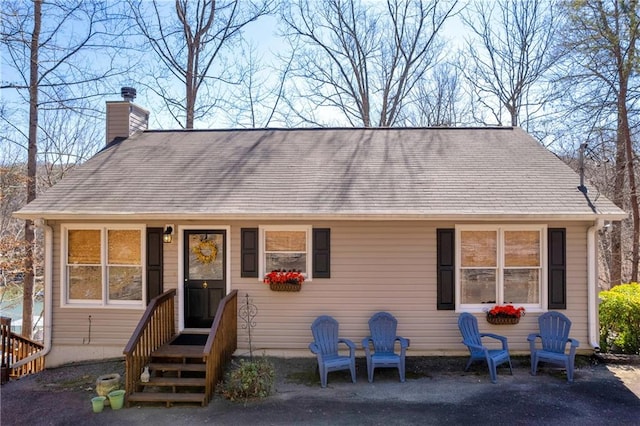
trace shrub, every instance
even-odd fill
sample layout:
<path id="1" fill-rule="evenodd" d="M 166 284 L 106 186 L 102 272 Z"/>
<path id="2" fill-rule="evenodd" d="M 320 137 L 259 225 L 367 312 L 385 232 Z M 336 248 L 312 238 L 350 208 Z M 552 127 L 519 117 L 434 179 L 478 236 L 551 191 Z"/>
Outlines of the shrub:
<path id="1" fill-rule="evenodd" d="M 602 300 L 599 308 L 600 330 L 600 341 L 601 349 L 607 352 L 619 352 L 629 354 L 640 354 L 640 283 L 630 283 L 619 285 L 607 291 L 602 291 L 599 295 Z"/>
<path id="2" fill-rule="evenodd" d="M 225 381 L 221 384 L 220 389 L 223 396 L 230 400 L 245 400 L 255 398 L 263 398 L 269 396 L 272 392 L 275 376 L 275 369 L 272 363 L 265 358 L 250 360 L 243 359 L 233 365 L 232 369 L 226 374 Z"/>

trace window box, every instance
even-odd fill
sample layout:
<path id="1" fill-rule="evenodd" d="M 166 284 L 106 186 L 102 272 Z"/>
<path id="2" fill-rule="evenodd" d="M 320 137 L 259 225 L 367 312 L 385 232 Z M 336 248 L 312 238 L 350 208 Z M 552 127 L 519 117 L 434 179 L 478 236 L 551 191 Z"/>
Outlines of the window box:
<path id="1" fill-rule="evenodd" d="M 496 325 L 514 324 L 518 324 L 520 319 L 521 318 L 515 317 L 493 317 L 487 314 L 486 318 L 487 322 Z"/>
<path id="2" fill-rule="evenodd" d="M 275 270 L 267 274 L 264 279 L 265 284 L 269 284 L 271 291 L 276 291 L 295 292 L 300 291 L 305 278 L 300 272 L 294 271 L 279 271 Z"/>
<path id="3" fill-rule="evenodd" d="M 509 324 L 515 324 L 519 323 L 520 317 L 525 314 L 525 307 L 519 307 L 517 308 L 512 305 L 505 305 L 503 306 L 496 306 L 487 312 L 486 317 L 487 322 L 498 325 Z"/>
<path id="4" fill-rule="evenodd" d="M 301 284 L 291 283 L 270 283 L 270 289 L 273 291 L 288 292 L 298 292 L 300 291 L 302 286 Z"/>

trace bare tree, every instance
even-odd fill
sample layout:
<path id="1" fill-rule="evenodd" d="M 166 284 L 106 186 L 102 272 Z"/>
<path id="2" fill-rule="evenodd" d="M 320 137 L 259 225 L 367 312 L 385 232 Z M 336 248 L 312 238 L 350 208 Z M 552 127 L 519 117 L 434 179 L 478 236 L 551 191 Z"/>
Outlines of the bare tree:
<path id="1" fill-rule="evenodd" d="M 445 22 L 456 13 L 457 1 L 388 0 L 383 8 L 376 4 L 364 3 L 357 0 L 328 0 L 317 2 L 298 0 L 284 6 L 282 12 L 283 19 L 288 29 L 286 35 L 292 42 L 300 44 L 292 74 L 299 78 L 296 101 L 291 102 L 292 108 L 298 112 L 300 119 L 308 123 L 318 122 L 318 118 L 309 116 L 306 111 L 324 108 L 337 112 L 353 126 L 376 126 L 387 127 L 400 124 L 407 118 L 406 107 L 410 94 L 424 77 L 428 69 L 437 63 L 442 49 L 438 36 Z"/>
<path id="2" fill-rule="evenodd" d="M 152 82 L 146 86 L 162 99 L 173 118 L 179 125 L 189 129 L 193 128 L 195 120 L 205 117 L 220 103 L 220 88 L 216 88 L 214 82 L 227 83 L 234 82 L 235 75 L 227 70 L 233 67 L 226 62 L 226 56 L 241 38 L 242 29 L 248 24 L 271 11 L 273 0 L 242 1 L 234 0 L 219 1 L 213 0 L 175 0 L 175 15 L 171 15 L 165 6 L 155 0 L 151 1 L 151 11 L 144 6 L 149 3 L 141 0 L 129 0 L 134 19 L 140 32 L 162 66 L 151 71 L 153 76 Z M 174 88 L 176 80 L 184 89 L 183 94 L 178 93 Z"/>
<path id="3" fill-rule="evenodd" d="M 570 54 L 564 68 L 566 76 L 562 79 L 573 92 L 584 96 L 572 96 L 574 114 L 581 112 L 588 114 L 590 122 L 596 121 L 604 129 L 609 129 L 613 135 L 615 173 L 611 197 L 617 206 L 631 209 L 631 226 L 632 232 L 630 256 L 630 279 L 637 282 L 638 276 L 640 233 L 640 214 L 637 195 L 636 172 L 636 157 L 632 137 L 632 116 L 630 106 L 637 95 L 633 88 L 638 82 L 638 38 L 640 34 L 640 8 L 638 0 L 585 0 L 566 4 L 564 9 L 571 25 L 572 31 L 565 34 L 563 46 Z M 615 285 L 625 281 L 627 277 L 623 276 L 623 248 L 622 223 L 614 222 L 611 231 L 609 270 L 610 284 Z"/>
<path id="4" fill-rule="evenodd" d="M 24 200 L 26 196 L 26 176 L 25 169 L 27 165 L 19 160 L 19 155 L 8 145 L 4 145 L 0 162 L 0 286 L 5 287 L 0 297 L 0 301 L 4 300 L 8 288 L 15 287 L 19 295 L 22 291 L 22 287 L 19 283 L 19 277 L 24 276 L 24 260 L 27 246 L 24 239 L 24 223 L 11 217 L 12 213 L 24 204 Z"/>
<path id="5" fill-rule="evenodd" d="M 43 114 L 40 120 L 39 133 L 39 142 L 38 192 L 52 186 L 61 179 L 71 170 L 88 159 L 104 145 L 104 115 L 96 116 L 79 114 L 73 110 L 67 109 L 52 109 Z M 93 107 L 88 100 L 74 102 L 74 106 L 89 109 Z"/>
<path id="6" fill-rule="evenodd" d="M 503 124 L 503 109 L 506 109 L 510 126 L 517 126 L 522 124 L 521 114 L 524 107 L 541 107 L 544 103 L 547 95 L 541 86 L 535 86 L 542 81 L 545 73 L 556 58 L 551 52 L 552 43 L 557 34 L 558 21 L 553 0 L 498 0 L 490 2 L 476 0 L 462 19 L 473 32 L 474 36 L 468 40 L 465 55 L 467 59 L 462 67 L 468 81 L 474 89 L 474 101 L 488 111 L 499 125 Z"/>
<path id="7" fill-rule="evenodd" d="M 445 63 L 435 66 L 429 78 L 425 78 L 417 84 L 416 89 L 412 95 L 412 106 L 408 121 L 411 126 L 453 126 L 461 124 L 466 113 L 467 106 L 463 103 L 464 96 L 461 85 L 461 77 L 459 69 L 449 64 Z"/>
<path id="8" fill-rule="evenodd" d="M 17 236 L 22 234 L 24 224 L 13 218 L 11 215 L 24 204 L 24 200 L 26 196 L 26 177 L 24 161 L 20 161 L 20 155 L 14 148 L 13 151 L 9 145 L 5 145 L 1 151 L 0 164 L 0 237 L 9 236 Z M 1 251 L 0 258 L 7 256 L 7 252 Z M 4 139 L 0 137 L 0 145 Z"/>
<path id="9" fill-rule="evenodd" d="M 49 1 L 35 0 L 31 3 L 4 1 L 2 11 L 1 35 L 6 54 L 3 59 L 3 66 L 8 71 L 0 87 L 6 96 L 14 98 L 13 104 L 19 111 L 22 105 L 28 105 L 28 113 L 21 116 L 19 112 L 10 113 L 0 115 L 14 137 L 6 139 L 17 146 L 26 146 L 27 154 L 26 203 L 35 200 L 37 191 L 38 141 L 41 128 L 41 115 L 46 111 L 78 107 L 78 101 L 103 96 L 106 91 L 102 89 L 104 80 L 121 73 L 108 55 L 118 44 L 113 41 L 118 35 L 113 26 L 119 22 L 111 12 L 118 4 L 114 2 L 107 4 L 96 1 Z M 21 333 L 30 338 L 32 331 L 34 274 L 35 267 L 34 256 L 35 232 L 33 222 L 27 219 L 24 228 L 24 241 L 23 325 Z M 96 66 L 95 59 L 100 56 L 102 66 Z M 5 101 L 3 107 L 8 108 L 11 102 Z"/>
<path id="10" fill-rule="evenodd" d="M 292 64 L 292 55 L 285 58 L 280 58 L 281 69 L 277 69 L 264 63 L 264 55 L 260 55 L 254 46 L 243 44 L 243 48 L 238 56 L 239 72 L 239 82 L 235 85 L 230 94 L 231 102 L 226 112 L 229 121 L 234 127 L 265 128 L 271 126 L 274 122 L 286 126 L 287 118 L 282 115 L 280 106 L 283 102 L 285 86 Z"/>

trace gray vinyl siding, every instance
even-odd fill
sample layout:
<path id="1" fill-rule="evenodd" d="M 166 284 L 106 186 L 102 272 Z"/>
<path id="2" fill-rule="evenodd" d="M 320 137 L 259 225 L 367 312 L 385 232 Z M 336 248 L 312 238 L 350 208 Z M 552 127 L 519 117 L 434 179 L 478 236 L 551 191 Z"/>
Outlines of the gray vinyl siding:
<path id="1" fill-rule="evenodd" d="M 307 347 L 312 338 L 309 326 L 317 315 L 326 314 L 334 316 L 340 323 L 340 334 L 359 343 L 368 333 L 367 321 L 373 313 L 383 310 L 391 312 L 398 320 L 398 334 L 411 339 L 409 355 L 446 354 L 463 354 L 467 349 L 461 344 L 457 324 L 458 312 L 436 310 L 436 228 L 454 228 L 454 222 L 388 221 L 327 221 L 319 222 L 239 221 L 222 224 L 216 221 L 220 225 L 230 226 L 231 265 L 230 272 L 231 288 L 239 291 L 238 304 L 244 303 L 246 293 L 258 309 L 252 334 L 253 351 L 274 353 L 309 354 Z M 299 293 L 273 292 L 257 278 L 240 278 L 240 229 L 271 224 L 310 224 L 314 227 L 331 229 L 331 278 L 307 281 Z M 122 351 L 143 313 L 143 309 L 83 308 L 60 307 L 60 223 L 54 225 L 53 312 L 53 347 L 48 366 L 78 360 L 122 355 Z M 567 310 L 563 311 L 573 322 L 571 335 L 581 341 L 581 349 L 588 351 L 586 238 L 588 223 L 546 223 L 550 227 L 564 227 L 567 231 Z M 504 326 L 489 325 L 478 313 L 480 330 L 508 336 L 511 352 L 528 353 L 527 334 L 537 330 L 537 313 L 530 312 L 523 317 L 518 325 Z M 164 290 L 181 287 L 178 265 L 180 235 L 173 243 L 164 245 Z M 247 332 L 239 318 L 238 325 L 238 353 L 245 353 L 249 350 Z M 165 222 L 148 222 L 147 227 L 159 227 L 166 223 L 174 223 L 177 235 L 181 224 L 173 219 Z M 88 343 L 89 317 L 91 315 L 91 339 Z M 176 305 L 176 325 L 179 310 Z M 199 225 L 189 221 L 188 226 Z M 202 221 L 203 228 L 210 226 Z"/>
<path id="2" fill-rule="evenodd" d="M 331 278 L 307 282 L 300 293 L 276 293 L 254 279 L 239 279 L 239 273 L 234 272 L 234 287 L 243 295 L 248 292 L 259 311 L 252 335 L 253 349 L 290 350 L 298 349 L 305 350 L 311 339 L 309 326 L 316 316 L 326 314 L 334 316 L 340 323 L 341 335 L 358 342 L 368 334 L 367 321 L 372 314 L 381 310 L 390 311 L 399 320 L 398 333 L 411 339 L 411 354 L 461 353 L 467 349 L 461 345 L 457 324 L 458 313 L 453 311 L 437 311 L 436 306 L 436 229 L 454 227 L 456 223 L 408 222 L 362 222 L 313 223 L 314 227 L 331 227 Z M 553 223 L 548 226 L 567 228 L 567 278 L 568 308 L 565 312 L 573 321 L 572 336 L 582 341 L 582 348 L 588 348 L 586 252 L 586 225 Z M 537 329 L 537 313 L 529 313 L 516 326 L 494 326 L 485 322 L 482 315 L 478 314 L 480 329 L 507 335 L 512 351 L 528 352 L 527 334 Z M 246 330 L 239 328 L 239 350 L 248 350 Z M 235 229 L 231 232 L 237 241 L 239 232 Z M 237 249 L 231 254 L 236 265 Z"/>
<path id="3" fill-rule="evenodd" d="M 61 269 L 61 222 L 49 222 L 53 229 L 53 264 L 52 289 L 53 295 L 52 318 L 52 348 L 46 360 L 48 368 L 69 362 L 94 359 L 120 357 L 125 346 L 144 312 L 144 308 L 129 308 L 123 309 L 111 307 L 78 307 L 62 306 Z M 159 224 L 149 224 L 146 226 L 163 226 Z M 95 223 L 103 224 L 108 222 L 99 221 Z"/>

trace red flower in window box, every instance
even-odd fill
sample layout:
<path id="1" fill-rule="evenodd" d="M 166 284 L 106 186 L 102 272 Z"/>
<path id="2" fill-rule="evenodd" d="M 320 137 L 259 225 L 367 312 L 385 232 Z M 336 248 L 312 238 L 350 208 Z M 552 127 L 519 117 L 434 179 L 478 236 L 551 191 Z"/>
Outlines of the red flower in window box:
<path id="1" fill-rule="evenodd" d="M 289 271 L 283 270 L 275 270 L 265 275 L 264 280 L 264 284 L 282 284 L 284 283 L 301 285 L 305 279 L 303 275 L 300 271 L 290 270 Z"/>
<path id="2" fill-rule="evenodd" d="M 494 324 L 518 324 L 520 317 L 524 315 L 525 311 L 525 307 L 519 307 L 517 308 L 512 305 L 496 305 L 495 307 L 488 311 L 486 316 L 487 322 Z"/>
<path id="3" fill-rule="evenodd" d="M 519 318 L 524 315 L 525 311 L 525 307 L 519 307 L 517 308 L 510 304 L 508 305 L 497 305 L 487 312 L 487 317 L 504 318 Z"/>

